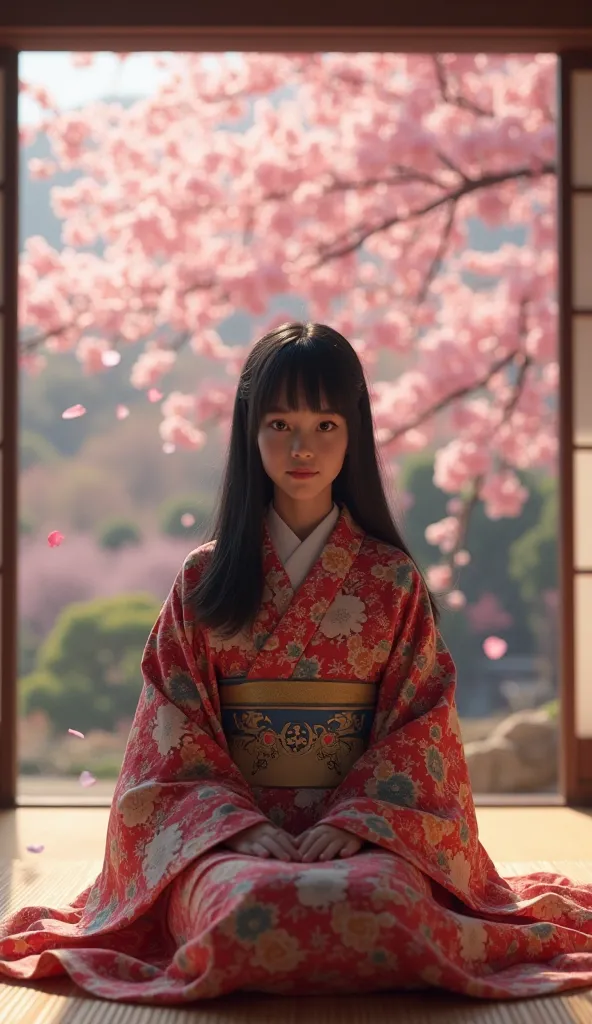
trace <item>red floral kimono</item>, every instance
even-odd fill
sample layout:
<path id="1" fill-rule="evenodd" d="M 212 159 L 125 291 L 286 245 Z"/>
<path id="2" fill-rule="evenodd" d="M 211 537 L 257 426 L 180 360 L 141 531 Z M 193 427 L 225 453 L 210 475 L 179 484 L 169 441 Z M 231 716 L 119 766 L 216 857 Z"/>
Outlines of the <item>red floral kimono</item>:
<path id="1" fill-rule="evenodd" d="M 317 562 L 295 594 L 267 533 L 264 545 L 265 593 L 254 628 L 227 641 L 196 624 L 189 595 L 211 552 L 208 544 L 187 557 L 149 639 L 142 662 L 144 683 L 111 808 L 103 869 L 96 881 L 67 908 L 26 907 L 0 925 L 0 973 L 23 980 L 67 973 L 86 991 L 110 1000 L 160 1004 L 188 1002 L 242 989 L 295 994 L 437 987 L 486 999 L 525 997 L 592 985 L 592 888 L 548 872 L 503 879 L 481 845 L 455 706 L 455 668 L 436 630 L 424 586 L 411 561 L 400 552 L 365 535 L 344 508 Z M 321 820 L 356 834 L 367 844 L 353 858 L 306 864 L 233 854 L 223 843 L 246 827 L 270 819 L 295 835 Z"/>

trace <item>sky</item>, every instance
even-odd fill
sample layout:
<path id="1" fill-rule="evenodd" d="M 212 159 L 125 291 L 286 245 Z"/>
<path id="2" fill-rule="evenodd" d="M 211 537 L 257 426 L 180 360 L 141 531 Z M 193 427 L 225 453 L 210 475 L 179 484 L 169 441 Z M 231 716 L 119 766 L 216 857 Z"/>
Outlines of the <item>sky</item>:
<path id="1" fill-rule="evenodd" d="M 167 75 L 166 69 L 154 68 L 154 53 L 135 53 L 122 62 L 112 53 L 100 52 L 95 55 L 94 66 L 79 68 L 73 66 L 70 52 L 38 52 L 21 52 L 19 59 L 19 77 L 27 82 L 46 87 L 60 108 L 65 110 L 77 107 L 106 95 L 148 96 Z M 20 96 L 19 119 L 21 124 L 34 124 L 41 118 L 37 107 L 27 96 Z"/>

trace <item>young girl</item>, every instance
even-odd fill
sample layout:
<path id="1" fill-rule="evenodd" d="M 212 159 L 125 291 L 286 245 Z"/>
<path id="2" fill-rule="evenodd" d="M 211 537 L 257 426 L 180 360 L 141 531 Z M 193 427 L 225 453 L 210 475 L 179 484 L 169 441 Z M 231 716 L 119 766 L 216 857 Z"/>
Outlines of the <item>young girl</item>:
<path id="1" fill-rule="evenodd" d="M 392 520 L 381 482 L 367 386 L 355 350 L 333 329 L 319 324 L 287 324 L 266 334 L 251 350 L 238 384 L 226 474 L 212 540 L 188 555 L 148 641 L 142 662 L 143 686 L 111 809 L 103 869 L 96 881 L 67 908 L 28 907 L 12 915 L 0 930 L 0 973 L 23 980 L 67 972 L 84 990 L 111 1000 L 171 1005 L 245 989 L 296 994 L 436 987 L 487 999 L 513 998 L 592 985 L 592 888 L 549 874 L 501 878 L 480 842 L 455 705 L 455 671 L 438 631 L 431 597 Z"/>

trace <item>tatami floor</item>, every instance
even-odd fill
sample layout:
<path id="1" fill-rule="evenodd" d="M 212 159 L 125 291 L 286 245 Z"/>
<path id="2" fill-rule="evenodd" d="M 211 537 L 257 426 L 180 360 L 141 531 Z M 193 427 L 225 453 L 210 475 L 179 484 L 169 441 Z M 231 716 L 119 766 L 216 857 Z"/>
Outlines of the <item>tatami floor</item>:
<path id="1" fill-rule="evenodd" d="M 111 1003 L 86 996 L 65 978 L 43 982 L 20 984 L 0 983 L 0 1024 L 250 1024 L 422 1024 L 460 1022 L 484 1024 L 592 1024 L 592 989 L 530 1000 L 491 1003 L 434 992 L 335 998 L 301 997 L 297 999 L 242 995 L 188 1007 L 154 1008 Z M 96 877 L 102 862 L 108 816 L 108 808 L 45 808 L 21 807 L 15 811 L 0 813 L 0 916 L 24 904 L 64 905 Z M 559 871 L 577 880 L 592 883 L 592 810 L 557 807 L 481 807 L 477 809 L 481 841 L 504 876 L 540 870 Z M 27 853 L 27 844 L 45 844 L 43 854 Z"/>

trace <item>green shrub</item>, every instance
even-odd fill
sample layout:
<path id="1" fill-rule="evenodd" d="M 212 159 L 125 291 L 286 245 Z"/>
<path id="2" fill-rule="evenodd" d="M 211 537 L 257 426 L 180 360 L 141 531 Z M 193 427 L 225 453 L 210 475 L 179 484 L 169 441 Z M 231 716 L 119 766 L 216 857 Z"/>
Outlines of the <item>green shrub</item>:
<path id="1" fill-rule="evenodd" d="M 33 517 L 22 512 L 19 516 L 18 532 L 21 536 L 29 536 L 35 533 L 35 523 Z"/>
<path id="2" fill-rule="evenodd" d="M 34 671 L 19 681 L 19 697 L 23 716 L 37 709 L 46 711 L 56 731 L 67 731 L 71 726 L 84 732 L 94 729 L 114 730 L 118 721 L 123 718 L 133 718 L 142 686 L 141 661 L 146 642 L 160 610 L 160 606 L 151 595 L 133 594 L 71 604 L 63 611 L 39 651 Z"/>
<path id="3" fill-rule="evenodd" d="M 124 547 L 141 543 L 142 539 L 141 531 L 133 521 L 122 519 L 120 520 L 113 520 L 103 525 L 99 533 L 98 542 L 101 547 L 110 550 L 118 550 Z"/>
<path id="4" fill-rule="evenodd" d="M 208 499 L 193 496 L 170 499 L 161 506 L 159 517 L 161 533 L 173 537 L 183 537 L 202 532 L 207 524 L 212 512 L 212 505 Z M 185 513 L 194 516 L 195 523 L 188 527 L 183 525 L 182 518 Z"/>
<path id="5" fill-rule="evenodd" d="M 548 716 L 552 721 L 556 721 L 559 716 L 559 699 L 555 698 L 542 706 L 542 709 L 546 711 Z"/>
<path id="6" fill-rule="evenodd" d="M 21 433 L 19 439 L 19 458 L 20 470 L 23 472 L 35 465 L 48 465 L 58 460 L 60 456 L 54 445 L 39 432 L 24 429 Z"/>

